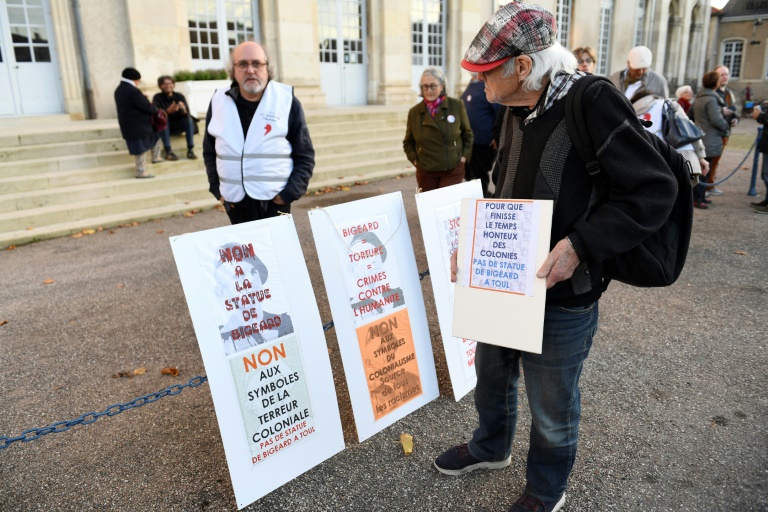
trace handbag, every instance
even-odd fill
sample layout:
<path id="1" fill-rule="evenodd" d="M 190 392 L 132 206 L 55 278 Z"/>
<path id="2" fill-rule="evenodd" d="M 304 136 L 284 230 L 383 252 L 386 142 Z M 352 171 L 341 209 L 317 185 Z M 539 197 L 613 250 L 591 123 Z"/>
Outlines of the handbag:
<path id="1" fill-rule="evenodd" d="M 151 116 L 151 123 L 155 132 L 160 132 L 164 130 L 168 125 L 168 120 L 167 113 L 162 109 L 158 109 L 158 111 Z"/>
<path id="2" fill-rule="evenodd" d="M 679 148 L 685 145 L 699 140 L 704 136 L 704 132 L 690 120 L 677 115 L 677 113 L 670 101 L 665 100 L 665 102 L 662 119 L 662 133 L 664 140 L 674 148 Z"/>

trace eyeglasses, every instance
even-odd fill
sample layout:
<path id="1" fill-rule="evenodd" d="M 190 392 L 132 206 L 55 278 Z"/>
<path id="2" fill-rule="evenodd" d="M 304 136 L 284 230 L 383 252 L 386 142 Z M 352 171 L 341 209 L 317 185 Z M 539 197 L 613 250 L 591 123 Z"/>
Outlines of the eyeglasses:
<path id="1" fill-rule="evenodd" d="M 420 86 L 422 90 L 437 90 L 440 86 L 440 84 L 423 84 Z"/>
<path id="2" fill-rule="evenodd" d="M 583 64 L 585 63 L 589 65 L 589 64 L 593 64 L 595 62 L 590 58 L 586 58 L 588 59 L 578 59 L 578 64 Z"/>
<path id="3" fill-rule="evenodd" d="M 254 61 L 251 62 L 247 61 L 240 61 L 233 64 L 237 69 L 241 71 L 247 71 L 249 67 L 252 67 L 254 70 L 259 71 L 263 69 L 264 67 L 268 65 L 268 62 Z"/>

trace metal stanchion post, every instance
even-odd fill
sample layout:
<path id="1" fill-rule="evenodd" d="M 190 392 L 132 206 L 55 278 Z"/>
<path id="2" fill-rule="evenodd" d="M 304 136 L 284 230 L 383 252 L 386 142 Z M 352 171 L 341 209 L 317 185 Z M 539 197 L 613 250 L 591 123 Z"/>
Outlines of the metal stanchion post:
<path id="1" fill-rule="evenodd" d="M 755 151 L 754 160 L 750 184 L 750 188 L 748 192 L 748 196 L 757 196 L 756 186 L 756 182 L 758 170 L 759 158 L 760 152 L 758 148 L 761 136 L 763 131 L 763 127 L 759 125 L 757 132 L 757 136 L 755 146 Z"/>

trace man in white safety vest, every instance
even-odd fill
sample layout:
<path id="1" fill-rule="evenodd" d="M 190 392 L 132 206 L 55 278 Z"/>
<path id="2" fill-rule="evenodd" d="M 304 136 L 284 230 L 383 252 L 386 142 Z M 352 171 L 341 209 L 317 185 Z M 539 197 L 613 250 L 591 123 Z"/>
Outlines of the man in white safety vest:
<path id="1" fill-rule="evenodd" d="M 209 190 L 224 206 L 232 224 L 240 223 L 272 217 L 290 212 L 290 204 L 305 194 L 314 168 L 314 151 L 301 104 L 294 96 L 292 87 L 273 80 L 267 54 L 260 44 L 248 41 L 234 48 L 228 68 L 232 84 L 230 88 L 218 89 L 213 95 L 206 117 L 206 128 L 203 144 L 203 155 L 209 182 Z"/>

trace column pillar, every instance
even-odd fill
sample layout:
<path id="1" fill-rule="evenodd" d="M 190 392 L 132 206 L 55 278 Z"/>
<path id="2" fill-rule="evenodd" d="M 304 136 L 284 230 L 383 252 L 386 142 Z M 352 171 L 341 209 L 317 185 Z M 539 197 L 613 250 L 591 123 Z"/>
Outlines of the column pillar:
<path id="1" fill-rule="evenodd" d="M 50 8 L 58 63 L 61 79 L 61 87 L 64 111 L 74 120 L 81 120 L 86 118 L 84 95 L 84 88 L 79 59 L 79 52 L 74 29 L 75 25 L 68 0 L 50 0 Z"/>
<path id="2" fill-rule="evenodd" d="M 322 91 L 320 84 L 319 46 L 317 28 L 317 4 L 311 0 L 294 0 L 290 2 L 271 0 L 261 2 L 261 14 L 263 39 L 269 53 L 275 74 L 275 79 L 294 87 L 296 97 L 300 99 L 304 108 L 322 108 L 327 105 L 325 95 Z"/>
<path id="3" fill-rule="evenodd" d="M 410 0 L 369 0 L 368 9 L 369 16 L 368 20 L 369 92 L 369 103 L 383 105 L 411 105 L 417 101 L 416 94 L 411 89 L 410 79 L 411 73 L 411 39 Z"/>

